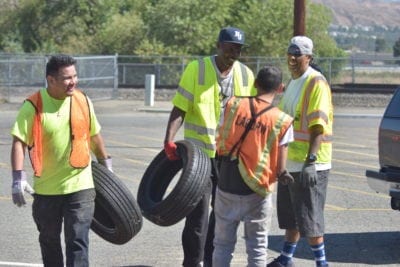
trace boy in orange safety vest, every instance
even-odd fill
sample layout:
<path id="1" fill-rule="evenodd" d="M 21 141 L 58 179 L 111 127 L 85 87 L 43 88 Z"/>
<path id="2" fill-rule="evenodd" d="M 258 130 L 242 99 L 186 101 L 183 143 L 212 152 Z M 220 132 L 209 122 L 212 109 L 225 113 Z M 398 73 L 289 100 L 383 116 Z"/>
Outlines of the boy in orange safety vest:
<path id="1" fill-rule="evenodd" d="M 218 186 L 216 195 L 215 210 L 216 222 L 214 243 L 213 266 L 229 266 L 231 261 L 237 237 L 237 230 L 240 220 L 244 222 L 245 232 L 246 250 L 248 254 L 248 266 L 266 266 L 268 237 L 272 212 L 272 194 L 277 179 L 283 183 L 293 182 L 293 178 L 285 169 L 287 150 L 287 144 L 293 140 L 292 117 L 272 105 L 276 93 L 283 90 L 282 73 L 279 68 L 266 66 L 260 70 L 254 83 L 258 94 L 254 97 L 232 97 L 227 104 L 224 115 L 224 121 L 218 132 L 217 145 L 217 151 L 220 161 Z"/>

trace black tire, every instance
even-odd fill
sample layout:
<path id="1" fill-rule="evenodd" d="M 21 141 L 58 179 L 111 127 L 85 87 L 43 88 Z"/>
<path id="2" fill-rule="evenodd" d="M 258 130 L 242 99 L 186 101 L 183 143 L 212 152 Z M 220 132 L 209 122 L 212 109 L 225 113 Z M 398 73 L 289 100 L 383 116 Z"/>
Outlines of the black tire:
<path id="1" fill-rule="evenodd" d="M 92 161 L 92 170 L 96 193 L 94 217 L 91 226 L 91 228 L 94 232 L 105 240 L 115 244 L 125 244 L 135 236 L 141 229 L 143 220 L 141 215 L 140 208 L 131 192 L 121 180 L 117 176 L 102 165 L 96 162 Z"/>
<path id="2" fill-rule="evenodd" d="M 176 142 L 181 160 L 171 161 L 166 157 L 164 149 L 154 158 L 146 170 L 139 185 L 137 199 L 143 216 L 150 221 L 161 226 L 169 226 L 178 222 L 187 216 L 197 205 L 208 186 L 210 186 L 211 162 L 208 156 L 198 147 L 191 142 L 185 140 Z M 182 168 L 182 172 L 175 186 L 168 195 L 163 199 L 167 189 L 173 178 Z"/>

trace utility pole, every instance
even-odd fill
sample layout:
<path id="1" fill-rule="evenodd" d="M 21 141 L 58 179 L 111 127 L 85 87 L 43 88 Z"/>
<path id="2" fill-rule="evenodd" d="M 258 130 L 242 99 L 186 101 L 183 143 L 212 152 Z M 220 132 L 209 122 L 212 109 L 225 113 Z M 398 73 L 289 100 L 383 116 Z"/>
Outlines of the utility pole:
<path id="1" fill-rule="evenodd" d="M 305 21 L 305 12 L 306 10 L 305 5 L 305 1 L 307 0 L 294 0 L 294 21 L 293 36 L 301 35 L 305 35 L 306 34 Z"/>

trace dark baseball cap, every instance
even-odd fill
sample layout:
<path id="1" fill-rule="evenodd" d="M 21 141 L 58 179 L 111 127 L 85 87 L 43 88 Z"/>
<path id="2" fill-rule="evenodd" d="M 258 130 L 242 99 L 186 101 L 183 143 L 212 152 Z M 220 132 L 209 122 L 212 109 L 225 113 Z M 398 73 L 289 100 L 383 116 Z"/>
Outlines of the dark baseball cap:
<path id="1" fill-rule="evenodd" d="M 237 28 L 233 27 L 226 27 L 221 30 L 219 34 L 218 41 L 218 42 L 237 43 L 235 44 L 245 45 L 245 35 L 243 31 Z"/>

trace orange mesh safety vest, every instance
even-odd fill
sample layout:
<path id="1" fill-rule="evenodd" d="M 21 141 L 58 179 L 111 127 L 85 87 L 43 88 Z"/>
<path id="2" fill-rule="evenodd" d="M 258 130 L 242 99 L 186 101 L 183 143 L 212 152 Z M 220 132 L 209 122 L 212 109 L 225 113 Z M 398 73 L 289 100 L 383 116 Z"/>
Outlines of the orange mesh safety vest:
<path id="1" fill-rule="evenodd" d="M 265 196 L 273 190 L 273 185 L 276 181 L 279 143 L 288 129 L 292 122 L 292 118 L 288 115 L 275 107 L 256 118 L 255 122 L 242 143 L 240 149 L 239 155 L 234 154 L 239 159 L 239 171 L 244 181 L 253 191 L 262 196 Z M 246 98 L 232 97 L 227 106 L 225 112 L 224 122 L 222 126 L 219 130 L 219 134 L 217 140 L 217 154 L 223 156 L 227 156 L 233 147 L 241 137 L 252 116 L 250 105 L 251 100 L 254 104 L 254 110 L 256 113 L 267 107 L 266 103 L 256 98 Z"/>
<path id="2" fill-rule="evenodd" d="M 85 94 L 79 90 L 75 90 L 75 91 L 71 98 L 70 111 L 71 146 L 70 161 L 71 166 L 77 168 L 83 168 L 87 167 L 90 161 L 90 112 L 88 100 Z M 40 177 L 42 173 L 43 156 L 42 153 L 42 125 L 41 123 L 42 119 L 43 105 L 40 91 L 39 91 L 27 98 L 26 100 L 31 102 L 36 111 L 32 127 L 33 141 L 32 146 L 28 147 L 29 155 L 35 176 Z"/>

